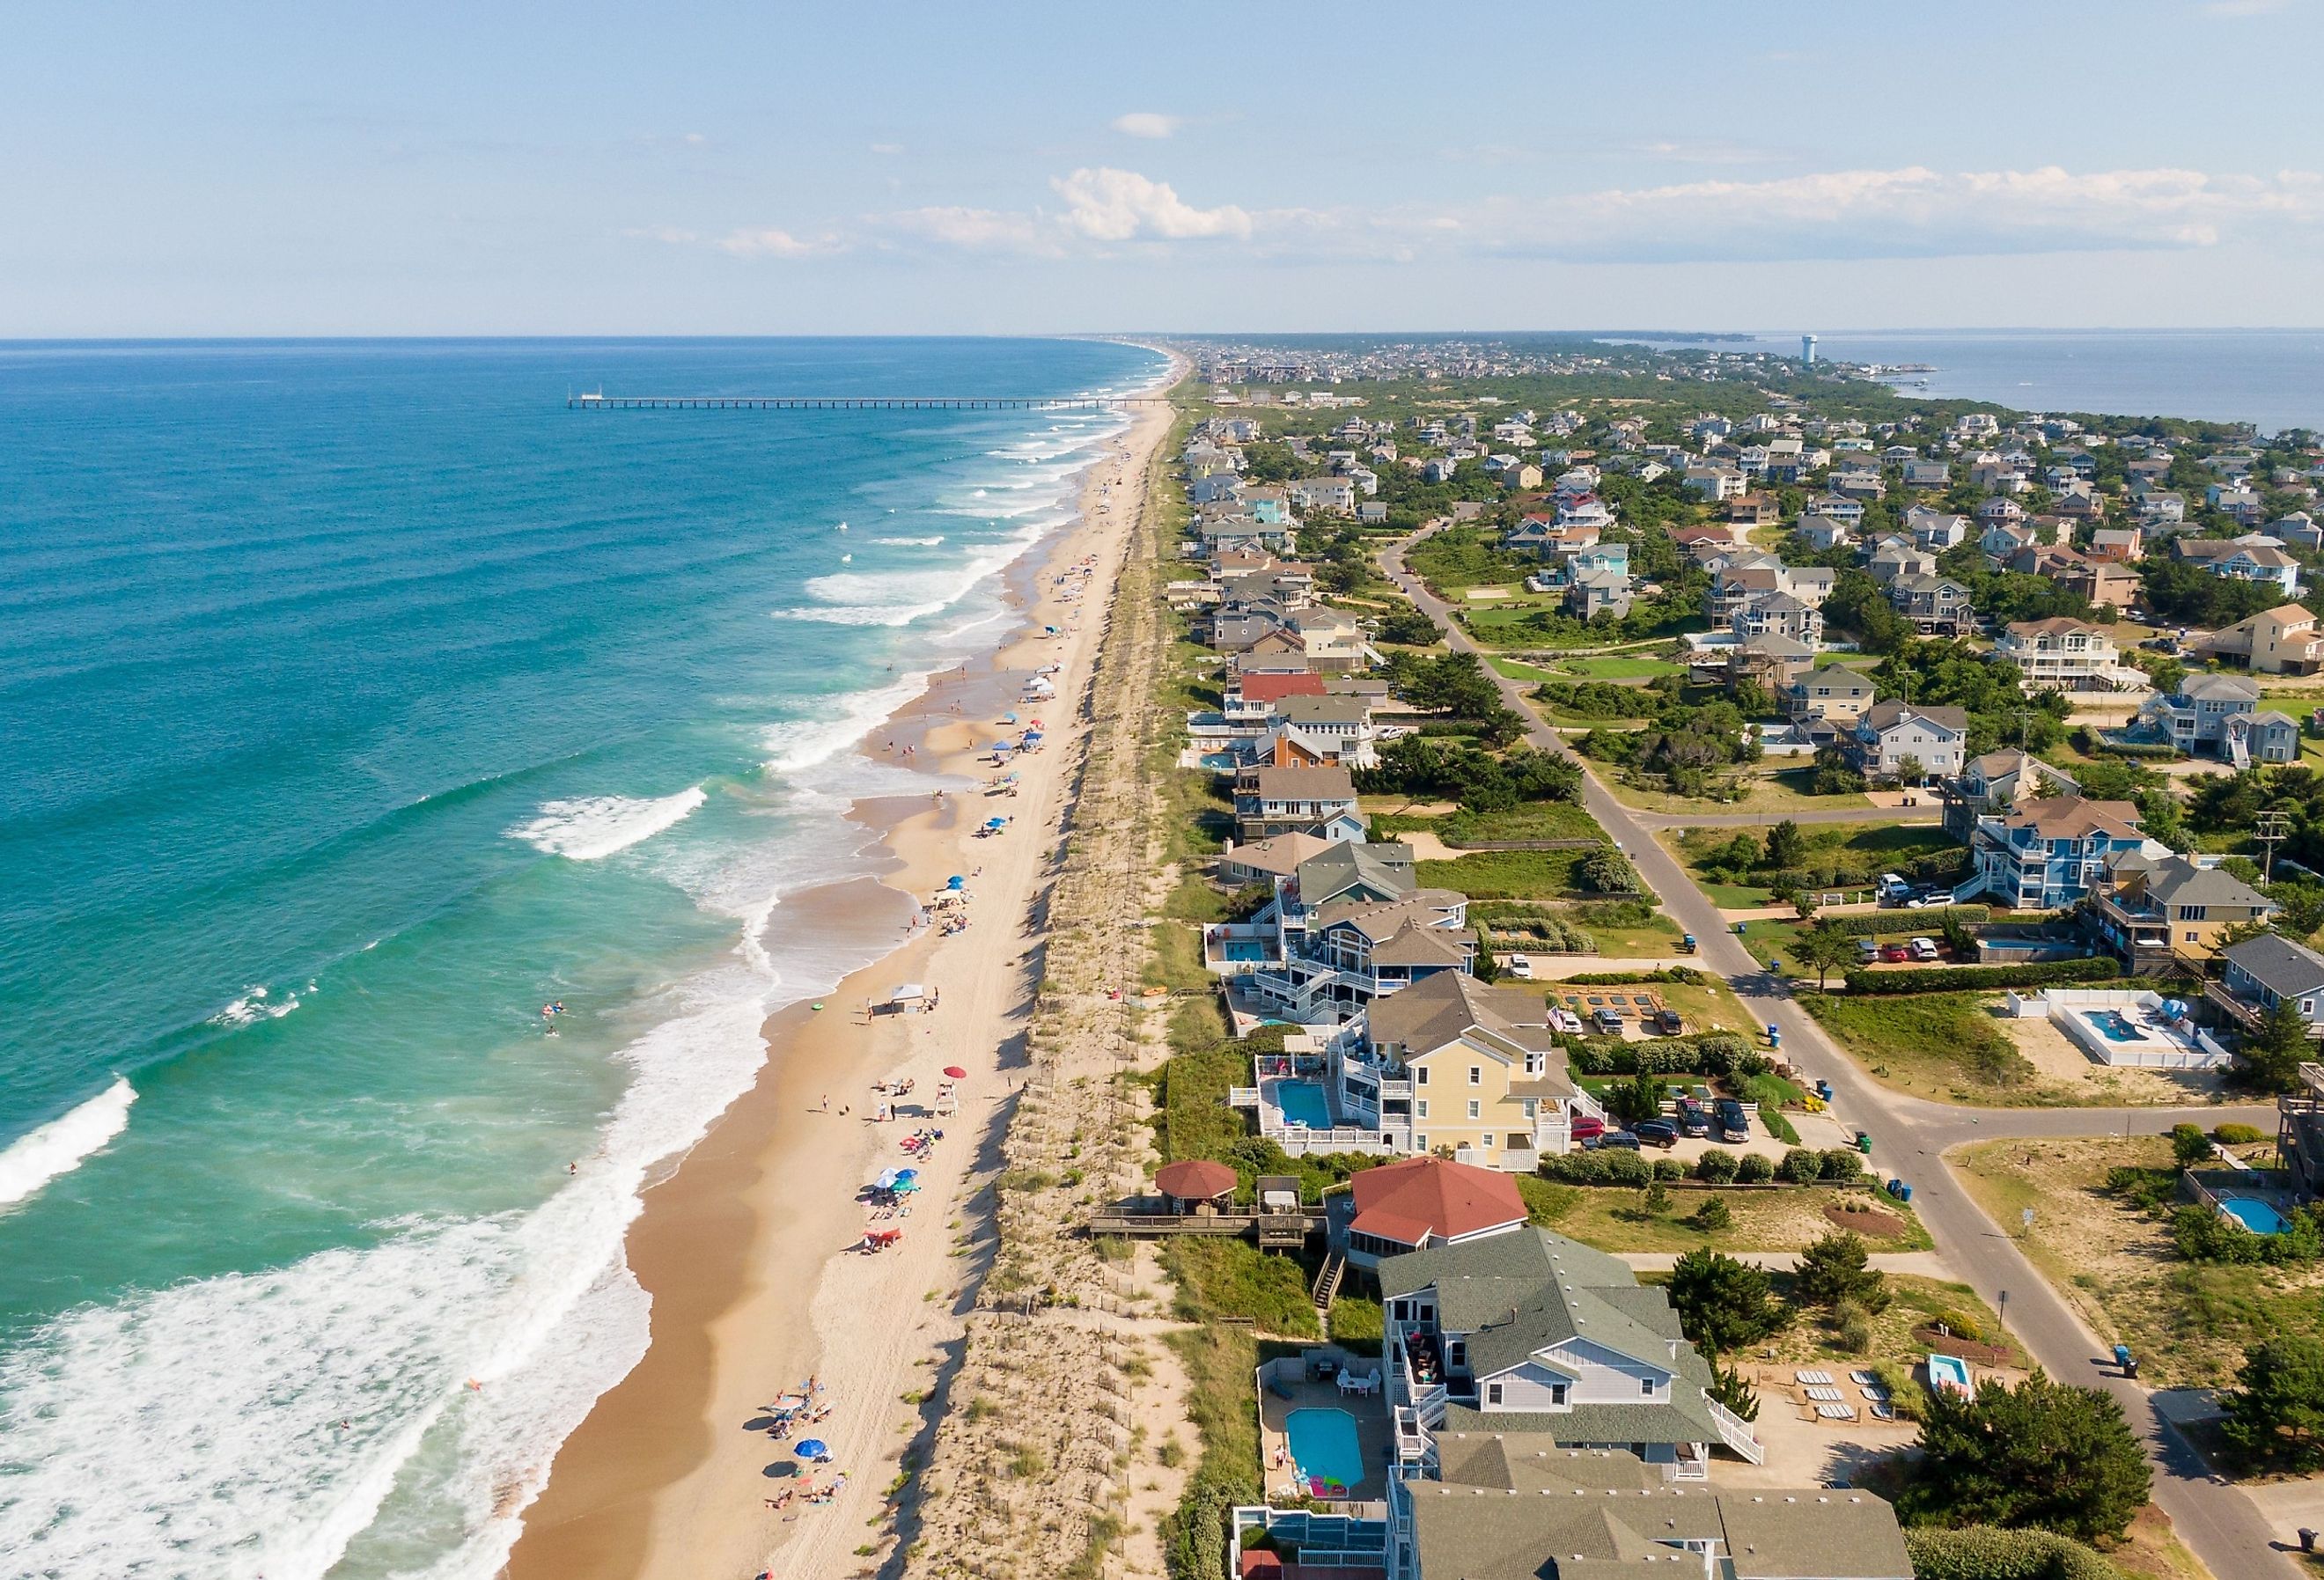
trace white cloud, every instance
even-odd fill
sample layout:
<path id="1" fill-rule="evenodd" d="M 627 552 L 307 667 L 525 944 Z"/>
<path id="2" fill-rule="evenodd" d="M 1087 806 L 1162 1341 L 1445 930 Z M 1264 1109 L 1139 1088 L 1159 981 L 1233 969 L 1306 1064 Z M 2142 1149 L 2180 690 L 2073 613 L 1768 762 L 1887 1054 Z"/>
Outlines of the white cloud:
<path id="1" fill-rule="evenodd" d="M 1144 238 L 1179 239 L 1223 236 L 1250 238 L 1253 222 L 1244 210 L 1232 205 L 1201 210 L 1181 200 L 1171 186 L 1131 171 L 1102 167 L 1077 170 L 1050 184 L 1068 206 L 1063 222 L 1079 235 L 1093 241 L 1117 243 Z"/>
<path id="2" fill-rule="evenodd" d="M 901 155 L 905 151 L 903 144 L 893 143 L 875 143 L 869 145 L 870 151 L 876 154 L 886 156 Z"/>
<path id="3" fill-rule="evenodd" d="M 622 233 L 629 238 L 651 240 L 669 245 L 692 245 L 700 239 L 697 233 L 681 228 L 663 226 L 665 226 L 633 227 L 626 229 Z"/>
<path id="4" fill-rule="evenodd" d="M 1038 254 L 1056 252 L 1054 238 L 1045 236 L 1039 222 L 1031 215 L 959 206 L 922 208 L 885 216 L 882 223 L 899 231 L 944 245 L 972 251 L 1006 251 Z"/>
<path id="5" fill-rule="evenodd" d="M 1153 112 L 1134 112 L 1122 115 L 1111 123 L 1112 129 L 1127 135 L 1145 139 L 1165 139 L 1170 137 L 1184 123 L 1183 117 Z"/>
<path id="6" fill-rule="evenodd" d="M 800 259 L 841 250 L 843 245 L 836 238 L 804 239 L 779 227 L 738 228 L 711 244 L 730 255 L 751 258 L 766 257 L 787 259 Z"/>
<path id="7" fill-rule="evenodd" d="M 684 134 L 683 141 L 690 145 L 699 146 L 705 144 L 708 140 L 706 135 L 697 132 L 693 132 Z"/>

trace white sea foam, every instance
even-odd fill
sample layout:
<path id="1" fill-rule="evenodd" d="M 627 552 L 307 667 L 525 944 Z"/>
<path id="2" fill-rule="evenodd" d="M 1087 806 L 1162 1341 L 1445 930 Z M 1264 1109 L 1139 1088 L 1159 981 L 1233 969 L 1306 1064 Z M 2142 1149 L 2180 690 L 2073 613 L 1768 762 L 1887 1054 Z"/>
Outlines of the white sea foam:
<path id="1" fill-rule="evenodd" d="M 925 688 L 929 675 L 915 670 L 884 685 L 820 700 L 818 715 L 808 718 L 785 721 L 769 726 L 762 739 L 762 749 L 769 753 L 765 765 L 772 772 L 789 777 L 823 762 L 862 738 L 879 723 Z"/>
<path id="2" fill-rule="evenodd" d="M 273 998 L 267 984 L 256 984 L 248 989 L 209 1019 L 209 1024 L 229 1029 L 247 1025 L 263 1019 L 279 1019 L 295 1011 L 302 1001 L 296 991 Z M 314 984 L 309 983 L 309 991 L 313 991 Z"/>
<path id="3" fill-rule="evenodd" d="M 0 1207 L 23 1200 L 54 1179 L 70 1171 L 116 1137 L 127 1126 L 129 1109 L 137 1095 L 126 1077 L 119 1077 L 105 1092 L 87 1100 L 62 1115 L 27 1132 L 0 1151 Z"/>
<path id="4" fill-rule="evenodd" d="M 874 604 L 858 605 L 815 605 L 774 610 L 774 617 L 850 625 L 902 626 L 945 608 L 947 601 L 937 601 L 916 605 Z"/>
<path id="5" fill-rule="evenodd" d="M 941 545 L 945 540 L 942 534 L 918 537 L 883 537 L 872 540 L 875 545 L 897 547 L 933 547 Z"/>
<path id="6" fill-rule="evenodd" d="M 600 860 L 671 827 L 706 802 L 706 794 L 699 786 L 654 800 L 606 796 L 543 802 L 537 818 L 507 831 L 545 853 L 579 861 Z"/>

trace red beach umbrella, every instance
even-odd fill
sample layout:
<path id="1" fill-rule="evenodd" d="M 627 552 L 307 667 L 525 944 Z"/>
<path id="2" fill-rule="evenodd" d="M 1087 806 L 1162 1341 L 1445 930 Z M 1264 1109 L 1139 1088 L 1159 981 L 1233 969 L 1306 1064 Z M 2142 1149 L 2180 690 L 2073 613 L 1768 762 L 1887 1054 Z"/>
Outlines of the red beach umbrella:
<path id="1" fill-rule="evenodd" d="M 948 1078 L 958 1080 L 966 1078 L 967 1073 L 963 1067 L 955 1066 L 947 1066 L 943 1070 L 943 1075 Z"/>

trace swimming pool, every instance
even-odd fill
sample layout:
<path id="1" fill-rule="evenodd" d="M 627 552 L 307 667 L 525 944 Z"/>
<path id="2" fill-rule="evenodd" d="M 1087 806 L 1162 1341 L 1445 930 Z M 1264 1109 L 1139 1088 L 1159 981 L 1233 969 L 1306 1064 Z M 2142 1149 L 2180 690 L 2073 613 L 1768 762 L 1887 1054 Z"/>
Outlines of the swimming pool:
<path id="1" fill-rule="evenodd" d="M 1275 1084 L 1274 1098 L 1287 1122 L 1315 1130 L 1327 1130 L 1333 1127 L 1333 1119 L 1326 1093 L 1320 1084 L 1307 1081 L 1282 1080 Z"/>
<path id="2" fill-rule="evenodd" d="M 2144 1040 L 2144 1033 L 2118 1011 L 2104 1010 L 2090 1012 L 2089 1018 L 2109 1040 L 2119 1042 Z"/>
<path id="3" fill-rule="evenodd" d="M 1928 1356 L 1926 1364 L 1932 1391 L 1941 1391 L 1950 1389 L 1968 1398 L 1974 1398 L 1974 1389 L 1967 1363 L 1957 1357 L 1932 1354 Z"/>
<path id="4" fill-rule="evenodd" d="M 1268 957 L 1265 946 L 1260 941 L 1230 940 L 1223 945 L 1223 958 L 1231 962 L 1261 962 Z"/>
<path id="5" fill-rule="evenodd" d="M 2285 1232 L 2288 1224 L 2277 1209 L 2268 1203 L 2253 1198 L 2229 1197 L 2219 1199 L 2221 1210 L 2249 1231 L 2260 1234 L 2278 1234 Z"/>
<path id="6" fill-rule="evenodd" d="M 1332 1483 L 1353 1492 L 1364 1478 L 1364 1466 L 1355 1418 L 1343 1409 L 1312 1408 L 1291 1411 L 1284 1423 L 1292 1457 L 1303 1478 Z"/>

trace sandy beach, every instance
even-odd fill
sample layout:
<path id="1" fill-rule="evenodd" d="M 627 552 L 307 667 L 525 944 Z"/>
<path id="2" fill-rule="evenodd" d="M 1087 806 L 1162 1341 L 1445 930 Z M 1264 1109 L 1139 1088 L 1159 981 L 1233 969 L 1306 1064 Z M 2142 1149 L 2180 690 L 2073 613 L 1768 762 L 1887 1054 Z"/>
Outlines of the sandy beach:
<path id="1" fill-rule="evenodd" d="M 903 1446 L 925 1422 L 918 1401 L 960 1330 L 959 1298 L 968 1263 L 957 1252 L 973 1174 L 991 1165 L 1007 1116 L 1038 968 L 1038 895 L 1051 868 L 1084 727 L 1078 719 L 1151 453 L 1170 424 L 1167 408 L 1143 409 L 1084 476 L 1079 520 L 1021 562 L 1015 584 L 1024 605 L 1021 632 L 989 661 L 943 675 L 865 741 L 866 753 L 949 776 L 950 794 L 858 802 L 851 816 L 881 833 L 892 871 L 785 900 L 770 929 L 844 930 L 869 938 L 902 937 L 915 909 L 958 873 L 967 879 L 969 927 L 949 936 L 931 926 L 812 1006 L 796 1005 L 767 1021 L 770 1057 L 758 1082 L 648 1197 L 628 1238 L 629 1261 L 653 1301 L 650 1353 L 596 1407 L 559 1453 L 507 1566 L 515 1577 L 835 1575 L 855 1569 Z M 1011 762 L 1017 794 L 987 794 L 999 771 L 985 752 L 1009 711 L 1047 725 L 1046 748 Z M 882 1169 L 902 1164 L 922 1170 L 911 1215 L 873 1223 L 858 1191 Z M 829 1414 L 779 1442 L 766 1432 L 767 1407 L 813 1378 Z M 868 1013 L 902 983 L 922 984 L 936 1000 L 930 1013 Z M 891 1122 L 877 1123 L 875 1081 L 916 1083 Z M 927 1118 L 950 1066 L 964 1069 L 954 1115 Z M 852 1249 L 871 1226 L 903 1230 L 899 1244 L 872 1255 Z M 1019 702 L 1027 678 L 1054 664 L 1055 701 Z M 926 1159 L 908 1159 L 899 1143 L 924 1125 L 945 1132 Z M 810 1436 L 829 1445 L 829 1463 L 802 1467 L 792 1446 Z M 974 835 L 994 815 L 1012 819 L 1001 835 Z"/>

